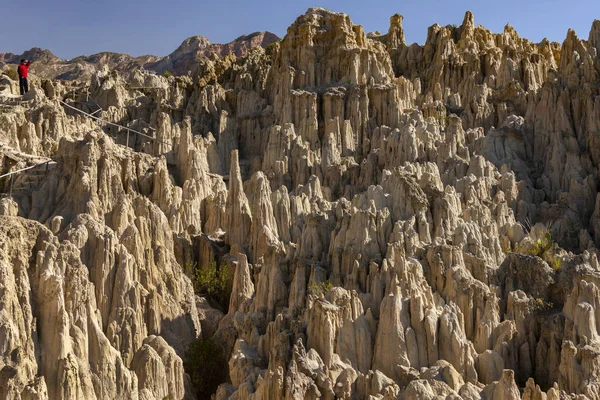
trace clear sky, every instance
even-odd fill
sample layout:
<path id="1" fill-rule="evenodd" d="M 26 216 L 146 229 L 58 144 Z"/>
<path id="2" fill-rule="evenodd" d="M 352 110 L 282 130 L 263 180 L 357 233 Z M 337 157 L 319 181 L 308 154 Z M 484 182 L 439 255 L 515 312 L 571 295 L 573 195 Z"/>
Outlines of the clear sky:
<path id="1" fill-rule="evenodd" d="M 145 54 L 166 55 L 175 50 L 185 38 L 195 35 L 206 36 L 212 43 L 226 43 L 243 34 L 268 30 L 282 37 L 297 17 L 311 7 L 320 6 L 349 14 L 354 23 L 363 25 L 367 32 L 378 30 L 385 33 L 389 26 L 389 17 L 397 12 L 404 15 L 404 26 L 408 42 L 424 43 L 429 25 L 436 23 L 461 25 L 465 10 L 473 11 L 476 22 L 495 32 L 501 32 L 506 23 L 513 25 L 522 36 L 538 42 L 545 37 L 562 43 L 569 27 L 575 29 L 579 37 L 587 39 L 593 20 L 600 19 L 600 0 L 498 0 L 494 1 L 394 0 L 309 0 L 184 0 L 180 1 L 140 0 L 0 0 L 0 52 L 12 52 L 18 54 L 32 47 L 40 47 L 48 49 L 61 58 L 71 58 L 78 55 L 88 55 L 103 51 L 115 51 L 137 56 Z"/>

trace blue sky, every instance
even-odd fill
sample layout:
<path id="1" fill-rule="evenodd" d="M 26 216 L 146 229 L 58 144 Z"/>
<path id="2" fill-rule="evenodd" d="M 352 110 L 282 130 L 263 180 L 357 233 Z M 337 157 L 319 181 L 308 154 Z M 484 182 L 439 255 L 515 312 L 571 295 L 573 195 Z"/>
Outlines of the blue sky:
<path id="1" fill-rule="evenodd" d="M 225 43 L 243 34 L 267 30 L 283 36 L 296 17 L 311 7 L 320 6 L 349 14 L 354 23 L 363 25 L 366 31 L 387 31 L 390 16 L 396 13 L 404 15 L 404 26 L 408 43 L 423 43 L 429 26 L 435 23 L 460 25 L 466 10 L 474 12 L 476 23 L 500 33 L 506 23 L 512 24 L 522 36 L 538 41 L 545 37 L 562 43 L 569 27 L 575 29 L 579 37 L 587 39 L 593 20 L 600 19 L 600 0 L 573 0 L 569 2 L 550 0 L 465 1 L 421 0 L 416 1 L 388 0 L 322 0 L 318 2 L 299 0 L 266 0 L 260 1 L 242 0 L 194 1 L 124 0 L 86 1 L 64 0 L 0 0 L 0 7 L 0 52 L 20 53 L 34 46 L 49 49 L 59 57 L 66 58 L 106 51 L 122 52 L 137 56 L 145 54 L 166 55 L 175 49 L 185 38 L 195 35 L 206 36 L 212 43 Z"/>

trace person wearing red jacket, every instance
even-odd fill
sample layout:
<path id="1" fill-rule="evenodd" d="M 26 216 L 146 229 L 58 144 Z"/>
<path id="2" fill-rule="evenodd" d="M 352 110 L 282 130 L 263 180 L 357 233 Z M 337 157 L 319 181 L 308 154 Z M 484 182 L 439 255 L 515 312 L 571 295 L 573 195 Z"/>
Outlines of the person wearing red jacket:
<path id="1" fill-rule="evenodd" d="M 28 70 L 31 63 L 29 60 L 22 59 L 20 64 L 17 68 L 18 74 L 19 75 L 20 91 L 21 95 L 23 95 L 28 92 Z"/>

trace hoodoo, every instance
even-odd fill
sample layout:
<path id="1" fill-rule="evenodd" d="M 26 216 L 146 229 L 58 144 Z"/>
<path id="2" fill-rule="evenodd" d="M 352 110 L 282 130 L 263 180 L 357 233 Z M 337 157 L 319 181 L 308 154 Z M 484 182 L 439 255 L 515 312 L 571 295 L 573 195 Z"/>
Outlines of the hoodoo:
<path id="1" fill-rule="evenodd" d="M 507 25 L 502 33 L 491 33 L 467 11 L 461 26 L 430 26 L 425 44 L 406 44 L 402 15 L 392 15 L 386 34 L 368 34 L 345 14 L 313 7 L 291 24 L 282 40 L 267 32 L 244 36 L 227 45 L 213 45 L 201 36 L 188 39 L 171 56 L 144 60 L 114 56 L 80 59 L 71 65 L 39 49 L 31 54 L 30 91 L 21 98 L 17 81 L 3 74 L 0 84 L 0 398 L 37 400 L 74 399 L 343 399 L 600 399 L 600 195 L 600 21 L 595 21 L 586 41 L 571 30 L 563 43 L 531 42 Z M 10 68 L 13 59 L 4 53 L 0 58 Z"/>

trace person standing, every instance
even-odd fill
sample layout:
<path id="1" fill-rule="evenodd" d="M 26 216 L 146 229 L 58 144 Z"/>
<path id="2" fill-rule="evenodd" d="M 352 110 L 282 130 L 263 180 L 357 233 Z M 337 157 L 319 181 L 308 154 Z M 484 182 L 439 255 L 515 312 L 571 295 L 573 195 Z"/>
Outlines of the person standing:
<path id="1" fill-rule="evenodd" d="M 20 90 L 20 94 L 23 95 L 28 92 L 28 70 L 31 63 L 29 60 L 22 59 L 20 64 L 17 69 L 19 77 Z"/>

